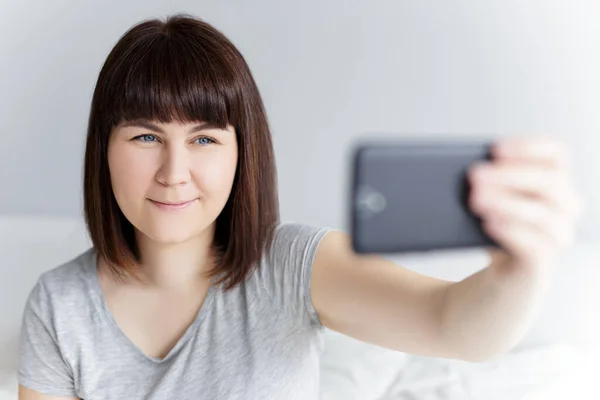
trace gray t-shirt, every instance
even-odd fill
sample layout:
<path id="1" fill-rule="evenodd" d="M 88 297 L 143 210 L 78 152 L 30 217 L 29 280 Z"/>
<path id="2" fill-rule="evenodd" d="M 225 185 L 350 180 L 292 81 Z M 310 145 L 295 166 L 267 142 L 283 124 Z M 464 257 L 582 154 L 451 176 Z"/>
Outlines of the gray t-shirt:
<path id="1" fill-rule="evenodd" d="M 217 286 L 211 287 L 197 317 L 179 341 L 164 359 L 149 358 L 127 338 L 115 322 L 105 303 L 99 284 L 96 267 L 96 253 L 92 248 L 70 261 L 43 274 L 29 296 L 24 313 L 20 349 L 19 384 L 45 394 L 77 397 L 88 400 L 135 399 L 194 399 L 319 399 L 319 357 L 323 349 L 322 334 L 324 330 L 311 303 L 309 288 L 312 263 L 318 244 L 328 229 L 288 223 L 278 226 L 271 251 L 263 256 L 258 270 L 243 284 L 226 293 Z"/>

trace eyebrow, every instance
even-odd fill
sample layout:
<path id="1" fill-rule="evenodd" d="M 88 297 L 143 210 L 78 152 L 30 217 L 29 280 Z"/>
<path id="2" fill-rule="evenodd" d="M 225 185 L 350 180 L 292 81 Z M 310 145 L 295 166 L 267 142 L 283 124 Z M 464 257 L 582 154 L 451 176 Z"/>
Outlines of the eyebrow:
<path id="1" fill-rule="evenodd" d="M 132 121 L 127 121 L 122 124 L 121 127 L 140 127 L 160 133 L 165 134 L 165 131 L 157 125 L 147 120 L 130 120 Z M 199 132 L 203 130 L 212 129 L 222 129 L 215 124 L 207 122 L 203 122 L 191 128 L 188 132 L 188 134 Z"/>

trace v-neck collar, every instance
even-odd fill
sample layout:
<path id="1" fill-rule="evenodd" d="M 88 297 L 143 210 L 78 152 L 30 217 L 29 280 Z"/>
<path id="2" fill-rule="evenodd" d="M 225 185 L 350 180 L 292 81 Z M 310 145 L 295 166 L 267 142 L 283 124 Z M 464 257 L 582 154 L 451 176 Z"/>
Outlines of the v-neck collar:
<path id="1" fill-rule="evenodd" d="M 153 357 L 146 354 L 126 335 L 117 323 L 109 309 L 100 285 L 98 273 L 98 265 L 97 254 L 94 248 L 91 248 L 87 255 L 89 258 L 86 265 L 90 266 L 87 272 L 89 276 L 91 284 L 92 295 L 94 299 L 111 328 L 122 343 L 129 348 L 140 357 L 146 360 L 156 364 L 168 362 L 197 331 L 203 320 L 211 307 L 216 288 L 214 284 L 210 285 L 201 307 L 193 321 L 182 336 L 163 358 Z"/>

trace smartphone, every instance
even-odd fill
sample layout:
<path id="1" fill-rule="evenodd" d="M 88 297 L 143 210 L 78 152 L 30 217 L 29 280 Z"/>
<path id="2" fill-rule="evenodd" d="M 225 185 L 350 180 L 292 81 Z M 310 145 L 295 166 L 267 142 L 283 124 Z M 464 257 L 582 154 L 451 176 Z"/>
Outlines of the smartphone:
<path id="1" fill-rule="evenodd" d="M 490 139 L 465 138 L 452 139 L 412 139 L 363 142 L 355 146 L 352 157 L 350 223 L 353 249 L 358 253 L 395 253 L 471 247 L 498 247 L 497 243 L 484 232 L 480 218 L 470 211 L 468 204 L 470 187 L 466 172 L 473 163 L 491 159 L 491 143 Z"/>

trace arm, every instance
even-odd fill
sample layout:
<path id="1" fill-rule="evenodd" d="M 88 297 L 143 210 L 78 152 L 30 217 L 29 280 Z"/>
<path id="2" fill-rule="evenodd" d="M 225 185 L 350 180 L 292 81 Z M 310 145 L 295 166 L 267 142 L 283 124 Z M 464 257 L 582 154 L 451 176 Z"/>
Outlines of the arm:
<path id="1" fill-rule="evenodd" d="M 447 291 L 441 327 L 446 343 L 459 351 L 467 360 L 482 361 L 509 350 L 521 340 L 531 326 L 540 311 L 550 280 L 550 272 L 507 268 L 502 258 L 492 253 L 492 265 L 453 285 Z"/>
<path id="2" fill-rule="evenodd" d="M 446 346 L 442 339 L 441 324 L 445 293 L 452 283 L 425 276 L 404 268 L 379 256 L 360 256 L 355 254 L 351 248 L 350 238 L 342 232 L 331 231 L 322 239 L 314 259 L 311 280 L 311 298 L 320 320 L 324 326 L 359 340 L 395 350 L 432 356 L 453 357 L 461 357 L 453 349 Z"/>
<path id="3" fill-rule="evenodd" d="M 409 271 L 379 257 L 361 257 L 353 254 L 348 237 L 340 233 L 331 233 L 324 238 L 313 263 L 312 290 L 313 303 L 324 325 L 358 339 L 407 352 L 477 361 L 487 359 L 510 348 L 523 336 L 537 314 L 559 253 L 573 243 L 576 224 L 584 211 L 582 201 L 573 184 L 569 151 L 562 142 L 543 138 L 511 138 L 497 143 L 492 148 L 493 162 L 485 162 L 469 170 L 470 187 L 469 206 L 482 220 L 484 229 L 502 247 L 491 252 L 492 262 L 489 267 L 455 284 L 425 277 Z"/>
<path id="4" fill-rule="evenodd" d="M 334 231 L 329 233 L 323 238 L 314 260 L 311 281 L 311 295 L 314 306 L 323 325 L 331 329 L 363 341 L 400 351 L 428 356 L 460 359 L 472 361 L 482 361 L 509 348 L 522 336 L 530 323 L 539 303 L 541 292 L 540 280 L 508 275 L 498 280 L 496 268 L 492 266 L 456 283 L 425 276 L 404 268 L 379 256 L 357 256 L 351 248 L 350 239 L 346 234 Z"/>
<path id="5" fill-rule="evenodd" d="M 18 396 L 18 400 L 79 400 L 78 398 L 72 397 L 62 397 L 50 396 L 44 395 L 40 393 L 27 388 L 19 384 Z"/>

